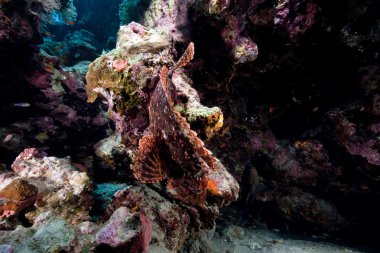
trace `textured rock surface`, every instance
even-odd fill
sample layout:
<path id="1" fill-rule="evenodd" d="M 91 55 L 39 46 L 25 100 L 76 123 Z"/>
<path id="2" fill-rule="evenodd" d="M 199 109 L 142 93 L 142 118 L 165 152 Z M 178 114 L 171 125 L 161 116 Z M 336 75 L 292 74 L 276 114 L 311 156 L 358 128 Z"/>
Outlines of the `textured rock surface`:
<path id="1" fill-rule="evenodd" d="M 69 251 L 73 248 L 74 244 L 75 236 L 74 231 L 66 221 L 61 219 L 57 219 L 51 218 L 46 223 L 36 227 L 28 228 L 23 227 L 19 226 L 14 230 L 10 232 L 6 231 L 1 231 L 0 236 L 2 243 L 10 245 L 13 249 L 14 252 L 50 252 Z"/>
<path id="2" fill-rule="evenodd" d="M 186 212 L 186 208 L 180 206 L 171 202 L 163 197 L 153 190 L 145 186 L 133 187 L 115 193 L 114 199 L 105 212 L 107 217 L 120 207 L 125 206 L 136 212 L 144 213 L 152 223 L 152 242 L 150 246 L 152 250 L 161 248 L 170 252 L 176 251 L 180 249 L 189 234 L 190 228 L 189 229 L 190 217 Z"/>
<path id="3" fill-rule="evenodd" d="M 102 228 L 97 232 L 96 237 L 96 244 L 100 245 L 101 244 L 105 244 L 110 246 L 114 248 L 121 247 L 125 245 L 129 242 L 129 243 L 138 235 L 138 231 L 135 230 L 138 224 L 136 220 L 136 215 L 131 214 L 127 207 L 121 207 L 114 211 L 112 215 Z"/>
<path id="4" fill-rule="evenodd" d="M 91 193 L 92 187 L 92 183 L 86 173 L 78 171 L 76 167 L 72 165 L 69 159 L 59 159 L 55 157 L 49 157 L 44 153 L 32 148 L 27 149 L 18 156 L 12 165 L 12 168 L 18 176 L 30 181 L 33 186 L 28 186 L 36 192 L 38 187 L 39 196 L 36 204 L 36 209 L 26 213 L 26 217 L 32 221 L 41 213 L 46 212 L 50 212 L 55 215 L 63 218 L 72 223 L 76 223 L 89 219 L 89 211 L 92 205 L 92 198 Z M 23 192 L 23 198 L 30 197 L 30 192 Z"/>

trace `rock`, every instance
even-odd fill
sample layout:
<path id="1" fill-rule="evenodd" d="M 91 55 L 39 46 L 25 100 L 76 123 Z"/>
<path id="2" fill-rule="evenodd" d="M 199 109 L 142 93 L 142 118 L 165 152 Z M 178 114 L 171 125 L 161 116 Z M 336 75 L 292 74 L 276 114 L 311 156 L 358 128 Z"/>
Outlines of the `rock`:
<path id="1" fill-rule="evenodd" d="M 0 252 L 3 253 L 13 253 L 14 251 L 14 247 L 13 247 L 10 245 L 3 244 L 1 245 L 0 246 Z"/>
<path id="2" fill-rule="evenodd" d="M 131 213 L 127 207 L 121 207 L 116 210 L 109 219 L 107 223 L 97 232 L 96 237 L 96 244 L 100 245 L 101 244 L 105 244 L 110 246 L 114 248 L 119 247 L 125 247 L 127 243 L 130 243 L 138 234 L 137 227 L 138 221 L 136 220 L 137 216 Z"/>
<path id="3" fill-rule="evenodd" d="M 8 184 L 0 189 L 0 203 L 1 201 L 0 209 L 2 213 L 1 218 L 19 214 L 22 210 L 29 207 L 33 205 L 37 198 L 38 189 L 35 185 L 30 184 L 26 181 L 19 178 L 16 178 Z"/>
<path id="4" fill-rule="evenodd" d="M 232 241 L 240 240 L 244 239 L 245 235 L 245 232 L 241 227 L 232 225 L 225 229 L 224 234 L 224 235 L 229 242 L 234 242 Z"/>
<path id="5" fill-rule="evenodd" d="M 12 165 L 12 169 L 21 177 L 26 178 L 32 182 L 38 189 L 40 196 L 36 204 L 36 210 L 26 215 L 32 220 L 40 214 L 49 210 L 55 214 L 65 218 L 71 222 L 77 223 L 88 218 L 88 213 L 93 203 L 91 194 L 92 184 L 89 178 L 85 172 L 79 172 L 76 167 L 72 165 L 70 159 L 61 159 L 54 157 L 48 157 L 46 153 L 38 151 L 37 149 L 31 148 L 25 150 L 18 156 Z"/>
<path id="6" fill-rule="evenodd" d="M 188 235 L 190 218 L 185 209 L 176 204 L 172 203 L 151 189 L 145 186 L 137 187 L 130 187 L 130 188 L 118 191 L 114 196 L 113 200 L 106 210 L 106 216 L 103 218 L 106 219 L 119 208 L 125 206 L 131 210 L 144 213 L 148 217 L 151 222 L 152 230 L 152 242 L 149 246 L 151 251 L 155 247 L 172 252 L 179 250 L 182 246 Z"/>
<path id="7" fill-rule="evenodd" d="M 26 181 L 18 178 L 19 179 L 15 179 L 12 181 L 7 185 L 0 190 L 0 197 L 4 199 L 8 199 L 18 201 L 23 201 L 29 198 L 37 196 L 38 190 L 36 186 L 30 184 Z"/>
<path id="8" fill-rule="evenodd" d="M 99 184 L 95 185 L 94 195 L 95 201 L 101 204 L 101 209 L 103 212 L 108 205 L 109 205 L 112 200 L 113 195 L 118 191 L 129 187 L 129 185 L 125 184 L 124 184 L 104 183 L 103 184 Z"/>
<path id="9" fill-rule="evenodd" d="M 63 250 L 67 251 L 71 250 L 74 243 L 75 236 L 74 231 L 66 221 L 59 219 L 50 218 L 46 223 L 33 229 L 29 228 L 25 228 L 20 226 L 14 230 L 10 232 L 0 232 L 0 237 L 2 242 L 8 243 L 14 247 L 15 252 L 57 252 Z"/>
<path id="10" fill-rule="evenodd" d="M 312 226 L 316 228 L 321 231 L 333 232 L 337 229 L 342 229 L 348 222 L 341 216 L 336 208 L 329 202 L 318 199 L 312 195 L 307 193 L 299 192 L 296 193 L 297 189 L 288 196 L 284 196 L 279 198 L 277 202 L 280 210 L 283 214 L 288 220 L 295 221 L 300 220 L 308 225 Z"/>

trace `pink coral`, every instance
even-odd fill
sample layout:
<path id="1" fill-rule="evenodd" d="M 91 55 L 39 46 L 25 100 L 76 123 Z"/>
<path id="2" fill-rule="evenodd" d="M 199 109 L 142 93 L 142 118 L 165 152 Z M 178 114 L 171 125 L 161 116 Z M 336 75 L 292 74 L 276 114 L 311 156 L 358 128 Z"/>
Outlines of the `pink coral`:
<path id="1" fill-rule="evenodd" d="M 64 78 L 62 81 L 62 82 L 72 93 L 76 93 L 78 88 L 79 88 L 78 86 L 79 80 L 77 79 L 76 78 L 73 73 L 67 73 L 63 71 L 60 71 Z"/>
<path id="2" fill-rule="evenodd" d="M 37 88 L 45 89 L 50 87 L 52 81 L 51 74 L 46 72 L 45 73 L 37 72 L 33 74 L 29 80 L 30 84 Z"/>
<path id="3" fill-rule="evenodd" d="M 301 0 L 282 0 L 276 8 L 276 12 L 274 20 L 274 24 L 280 25 L 286 28 L 288 32 L 291 39 L 295 39 L 298 34 L 303 33 L 315 24 L 315 17 L 317 13 L 318 7 L 314 2 L 310 1 L 306 2 Z M 306 11 L 302 11 L 302 7 L 304 7 Z"/>
<path id="4" fill-rule="evenodd" d="M 262 131 L 258 132 L 256 132 L 254 136 L 250 138 L 251 145 L 254 150 L 257 151 L 263 149 L 273 149 L 276 147 L 277 143 L 277 141 L 274 135 L 271 130 L 267 130 L 263 132 Z"/>
<path id="5" fill-rule="evenodd" d="M 149 244 L 152 238 L 152 223 L 148 217 L 144 214 L 141 211 L 140 216 L 140 220 L 142 228 L 141 234 L 142 240 L 142 244 L 143 252 L 147 252 L 149 248 Z"/>
<path id="6" fill-rule="evenodd" d="M 380 123 L 375 123 L 377 124 L 372 124 L 370 127 L 371 131 L 373 131 L 375 133 L 380 133 Z"/>
<path id="7" fill-rule="evenodd" d="M 128 65 L 128 60 L 118 59 L 117 59 L 113 61 L 112 64 L 113 69 L 117 72 L 122 72 Z"/>
<path id="8" fill-rule="evenodd" d="M 96 244 L 104 244 L 108 245 L 112 247 L 122 247 L 133 240 L 137 235 L 137 231 L 134 225 L 135 215 L 130 212 L 128 208 L 124 207 L 120 207 L 114 212 L 107 223 L 100 229 L 96 235 Z"/>
<path id="9" fill-rule="evenodd" d="M 114 111 L 114 104 L 113 100 L 114 92 L 112 91 L 108 92 L 108 91 L 102 88 L 95 88 L 94 91 L 99 92 L 97 93 L 102 94 L 103 97 L 106 98 L 108 105 L 108 112 L 110 119 L 112 119 L 114 121 L 115 125 L 115 132 L 118 133 L 123 133 L 126 129 L 127 128 L 126 123 L 125 116 L 121 115 L 118 113 Z"/>
<path id="10" fill-rule="evenodd" d="M 364 158 L 368 161 L 368 163 L 375 165 L 380 166 L 380 153 L 376 148 L 377 142 L 374 140 L 369 140 L 369 141 L 361 143 L 359 142 L 355 142 L 351 143 L 346 147 L 349 153 L 353 155 L 358 155 Z"/>
<path id="11" fill-rule="evenodd" d="M 256 44 L 250 38 L 242 36 L 241 32 L 243 28 L 243 24 L 240 24 L 239 18 L 235 16 L 231 16 L 227 21 L 227 26 L 223 29 L 222 34 L 228 48 L 232 50 L 232 54 L 235 60 L 235 64 L 250 62 L 254 61 L 258 55 L 258 48 Z"/>
<path id="12" fill-rule="evenodd" d="M 141 211 L 139 216 L 141 225 L 141 230 L 139 235 L 139 239 L 135 242 L 134 243 L 130 252 L 133 253 L 143 252 L 144 253 L 148 252 L 149 248 L 149 245 L 152 239 L 152 221 L 142 212 Z"/>
<path id="13" fill-rule="evenodd" d="M 141 253 L 144 248 L 147 249 L 149 242 L 155 245 L 159 244 L 165 247 L 171 252 L 178 252 L 185 241 L 190 219 L 184 208 L 170 201 L 148 187 L 142 185 L 140 186 L 134 186 L 121 190 L 114 194 L 112 203 L 107 208 L 106 213 L 107 217 L 120 207 L 126 207 L 132 210 L 139 210 L 140 216 L 140 236 L 133 242 L 131 253 L 137 252 Z M 149 251 L 154 251 L 153 249 L 149 247 Z"/>
<path id="14" fill-rule="evenodd" d="M 20 154 L 20 158 L 25 159 L 30 159 L 34 157 L 41 158 L 42 158 L 48 155 L 44 152 L 41 152 L 36 149 L 36 148 L 27 148 Z M 16 169 L 15 172 L 17 173 L 20 171 Z M 18 168 L 16 167 L 11 167 L 14 168 Z"/>
<path id="15" fill-rule="evenodd" d="M 147 31 L 143 26 L 138 23 L 134 22 L 132 22 L 127 26 L 131 26 L 130 27 L 134 33 L 141 35 L 139 36 L 143 36 L 145 35 Z"/>

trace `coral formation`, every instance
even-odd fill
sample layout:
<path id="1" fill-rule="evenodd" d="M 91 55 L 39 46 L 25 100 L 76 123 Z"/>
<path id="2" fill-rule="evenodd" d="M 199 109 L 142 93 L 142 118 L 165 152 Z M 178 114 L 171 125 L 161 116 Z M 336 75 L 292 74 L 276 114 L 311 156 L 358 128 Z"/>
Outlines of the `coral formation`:
<path id="1" fill-rule="evenodd" d="M 40 47 L 43 51 L 52 56 L 57 57 L 62 65 L 67 66 L 72 66 L 81 62 L 86 61 L 90 61 L 97 57 L 98 49 L 92 44 L 94 40 L 94 35 L 90 32 L 86 30 L 81 29 L 68 34 L 64 37 L 63 41 L 56 41 L 52 36 L 50 37 L 44 38 L 44 43 Z"/>
<path id="2" fill-rule="evenodd" d="M 32 12 L 24 6 L 25 1 L 19 4 L 4 4 L 1 8 L 1 14 L 6 22 L 1 22 L 0 53 L 2 57 L 0 64 L 1 71 L 0 80 L 1 84 L 0 90 L 4 97 L 0 104 L 0 110 L 3 115 L 0 126 L 0 138 L 6 142 L 0 142 L 1 158 L 9 164 L 24 148 L 33 147 L 48 151 L 52 149 L 63 156 L 76 149 L 79 157 L 77 161 L 88 155 L 78 150 L 84 150 L 84 146 L 90 143 L 95 144 L 98 140 L 89 141 L 88 137 L 96 132 L 104 135 L 108 119 L 98 120 L 103 114 L 99 105 L 89 106 L 86 101 L 84 74 L 74 69 L 63 70 L 58 59 L 39 51 L 38 44 L 42 42 L 39 29 L 41 22 L 39 15 L 43 10 L 40 3 L 35 3 L 30 6 L 34 8 Z"/>
<path id="3" fill-rule="evenodd" d="M 189 226 L 190 218 L 185 209 L 185 208 L 168 200 L 150 188 L 145 186 L 137 186 L 122 190 L 115 193 L 113 201 L 106 210 L 106 218 L 116 210 L 124 205 L 135 212 L 139 212 L 143 216 L 140 220 L 144 226 L 148 226 L 147 230 L 150 230 L 149 226 L 152 226 L 152 234 L 142 235 L 140 240 L 148 240 L 151 235 L 151 242 L 149 247 L 152 252 L 161 249 L 165 249 L 169 252 L 176 252 L 181 248 L 187 237 L 190 230 Z M 145 221 L 147 217 L 150 221 Z M 140 231 L 147 233 L 148 231 Z"/>
<path id="4" fill-rule="evenodd" d="M 132 241 L 134 237 L 136 237 L 138 233 L 136 229 L 138 223 L 133 220 L 136 220 L 136 215 L 129 212 L 128 208 L 124 207 L 121 207 L 114 211 L 114 212 L 107 222 L 97 233 L 95 237 L 96 244 L 105 244 L 110 246 L 114 248 L 123 246 L 128 243 Z"/>
<path id="5" fill-rule="evenodd" d="M 204 145 L 182 115 L 176 110 L 177 92 L 177 83 L 179 92 L 183 97 L 188 96 L 190 101 L 186 105 L 188 112 L 192 112 L 193 121 L 201 119 L 206 123 L 204 128 L 209 136 L 222 124 L 222 115 L 219 108 L 210 109 L 200 105 L 198 95 L 195 90 L 190 87 L 189 82 L 183 83 L 177 80 L 189 80 L 185 71 L 177 71 L 194 58 L 194 44 L 191 42 L 181 58 L 174 64 L 170 54 L 170 46 L 167 42 L 166 35 L 149 30 L 136 22 L 120 29 L 117 48 L 106 55 L 101 56 L 91 64 L 87 77 L 87 89 L 90 103 L 100 94 L 108 100 L 110 118 L 115 121 L 116 129 L 114 136 L 121 135 L 120 141 L 128 151 L 123 153 L 132 153 L 132 163 L 131 168 L 137 180 L 146 183 L 157 183 L 162 182 L 168 196 L 179 200 L 188 205 L 206 209 L 214 206 L 213 202 L 219 206 L 237 199 L 239 188 L 237 183 L 221 163 Z M 132 129 L 132 123 L 137 116 L 142 117 L 147 114 L 146 123 L 137 125 L 140 129 Z M 146 87 L 151 81 L 160 68 L 158 83 L 154 89 Z M 126 66 L 120 71 L 115 68 L 115 62 L 126 61 Z M 98 145 L 98 153 L 102 157 L 107 157 L 106 151 L 102 152 L 100 148 L 105 149 L 106 145 Z M 170 63 L 173 67 L 169 70 L 165 65 Z M 210 202 L 209 197 L 217 199 Z M 156 66 L 154 70 L 151 66 L 152 63 Z M 136 136 L 136 130 L 141 133 Z M 175 78 L 176 82 L 171 81 Z"/>
<path id="6" fill-rule="evenodd" d="M 317 4 L 312 1 L 298 1 L 287 0 L 283 1 L 278 1 L 278 4 L 275 8 L 276 14 L 275 12 L 274 24 L 284 26 L 289 34 L 289 37 L 292 39 L 300 33 L 303 33 L 311 27 L 312 27 L 315 22 L 315 15 L 316 17 L 318 7 Z"/>
<path id="7" fill-rule="evenodd" d="M 69 159 L 58 159 L 54 157 L 47 157 L 45 153 L 32 148 L 23 151 L 16 159 L 12 165 L 12 168 L 19 177 L 28 179 L 37 188 L 40 195 L 36 203 L 36 209 L 25 215 L 31 221 L 41 213 L 49 211 L 52 214 L 60 216 L 73 223 L 88 219 L 88 213 L 92 205 L 92 195 L 91 197 L 92 184 L 89 178 L 85 172 L 80 172 L 76 167 L 72 165 Z"/>

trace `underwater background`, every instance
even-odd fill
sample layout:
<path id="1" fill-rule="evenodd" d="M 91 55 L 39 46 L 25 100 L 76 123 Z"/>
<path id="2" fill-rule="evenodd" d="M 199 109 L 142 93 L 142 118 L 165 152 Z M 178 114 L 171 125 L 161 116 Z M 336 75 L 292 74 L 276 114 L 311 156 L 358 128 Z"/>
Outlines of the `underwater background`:
<path id="1" fill-rule="evenodd" d="M 380 200 L 380 2 L 375 0 L 233 0 L 0 0 L 0 252 L 205 252 L 379 252 Z"/>

